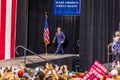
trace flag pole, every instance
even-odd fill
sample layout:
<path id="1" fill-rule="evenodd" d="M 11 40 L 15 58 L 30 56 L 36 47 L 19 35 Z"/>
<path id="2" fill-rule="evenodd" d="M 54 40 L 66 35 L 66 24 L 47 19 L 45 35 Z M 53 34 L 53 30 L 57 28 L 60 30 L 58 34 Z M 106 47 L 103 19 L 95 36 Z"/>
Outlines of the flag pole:
<path id="1" fill-rule="evenodd" d="M 46 53 L 44 54 L 48 55 L 48 53 L 47 50 L 48 52 L 47 48 L 47 44 L 45 44 L 46 49 Z"/>
<path id="2" fill-rule="evenodd" d="M 45 52 L 46 56 L 48 55 L 48 51 L 47 44 L 45 44 L 46 50 L 46 54 Z M 47 13 L 46 11 L 45 14 L 46 20 L 48 18 Z"/>

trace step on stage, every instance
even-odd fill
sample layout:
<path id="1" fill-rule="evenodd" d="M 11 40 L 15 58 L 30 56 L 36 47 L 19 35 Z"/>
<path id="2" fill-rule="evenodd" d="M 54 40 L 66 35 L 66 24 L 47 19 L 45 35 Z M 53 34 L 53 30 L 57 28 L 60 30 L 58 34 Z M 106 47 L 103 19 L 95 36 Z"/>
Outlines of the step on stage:
<path id="1" fill-rule="evenodd" d="M 69 66 L 68 67 L 71 71 L 73 66 L 74 61 L 72 60 L 78 55 L 76 54 L 63 54 L 65 55 L 57 54 L 58 55 L 50 54 L 47 55 L 43 54 L 38 55 L 48 60 L 49 61 L 50 61 L 55 64 L 60 65 L 64 64 Z M 43 59 L 38 57 L 38 56 L 33 55 L 29 55 L 25 57 L 27 58 L 26 61 L 26 65 L 29 67 L 33 68 L 38 66 L 42 66 L 40 65 L 44 66 L 47 61 L 43 60 Z M 24 62 L 24 56 L 20 57 L 17 57 L 13 59 L 4 60 L 0 60 L 0 66 L 6 67 L 7 66 L 12 66 L 19 65 L 19 63 Z"/>

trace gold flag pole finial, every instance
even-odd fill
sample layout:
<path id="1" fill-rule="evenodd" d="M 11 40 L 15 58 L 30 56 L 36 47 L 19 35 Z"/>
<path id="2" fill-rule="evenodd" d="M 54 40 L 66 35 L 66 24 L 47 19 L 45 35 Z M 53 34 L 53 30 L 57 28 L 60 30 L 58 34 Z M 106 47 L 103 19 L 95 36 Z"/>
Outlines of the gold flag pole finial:
<path id="1" fill-rule="evenodd" d="M 45 12 L 45 17 L 48 18 L 47 12 Z"/>

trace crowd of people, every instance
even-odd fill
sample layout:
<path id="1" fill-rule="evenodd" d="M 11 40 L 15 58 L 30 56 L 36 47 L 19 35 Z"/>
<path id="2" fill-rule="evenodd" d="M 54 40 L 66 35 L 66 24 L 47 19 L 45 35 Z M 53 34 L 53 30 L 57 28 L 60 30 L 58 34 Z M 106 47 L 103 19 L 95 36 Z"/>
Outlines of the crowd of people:
<path id="1" fill-rule="evenodd" d="M 67 65 L 61 65 L 61 66 L 50 64 L 52 63 L 46 63 L 45 66 L 41 66 L 34 68 L 36 69 L 25 67 L 24 63 L 23 62 L 18 65 L 16 66 L 10 66 L 3 68 L 5 67 L 0 67 L 0 80 L 82 80 L 82 79 L 87 72 L 87 71 L 83 73 L 77 72 L 70 72 L 67 67 Z M 107 71 L 103 77 L 96 79 L 99 80 L 120 80 L 120 65 L 116 65 L 116 67 L 115 67 L 110 71 L 109 72 Z"/>
<path id="2" fill-rule="evenodd" d="M 72 73 L 70 73 L 67 67 L 67 65 L 60 65 L 62 66 L 55 65 L 48 63 L 47 62 L 45 66 L 36 67 L 35 69 L 34 69 L 26 67 L 25 66 L 23 62 L 21 63 L 17 66 L 10 66 L 3 68 L 5 67 L 0 67 L 0 80 L 75 80 L 72 78 L 77 78 L 75 79 L 80 80 L 80 79 L 79 75 L 81 74 L 75 73 L 70 72 Z M 77 76 L 75 75 L 73 74 L 77 74 Z"/>

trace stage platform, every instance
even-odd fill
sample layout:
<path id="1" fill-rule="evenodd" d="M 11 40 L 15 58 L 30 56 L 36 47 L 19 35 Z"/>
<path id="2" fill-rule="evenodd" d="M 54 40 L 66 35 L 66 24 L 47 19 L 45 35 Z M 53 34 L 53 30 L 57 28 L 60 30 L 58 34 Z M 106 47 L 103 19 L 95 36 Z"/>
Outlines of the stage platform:
<path id="1" fill-rule="evenodd" d="M 43 54 L 38 55 L 48 60 L 49 61 L 50 61 L 55 64 L 60 65 L 64 64 L 69 66 L 70 71 L 72 69 L 73 59 L 78 55 L 76 54 L 63 54 L 65 55 L 57 54 L 58 55 L 50 54 L 47 55 Z M 27 58 L 26 60 L 26 65 L 29 67 L 33 67 L 33 68 L 37 66 L 46 65 L 44 64 L 48 61 L 43 60 L 43 59 L 38 57 L 38 56 L 33 55 L 29 55 L 25 57 Z M 6 67 L 7 66 L 14 66 L 18 65 L 22 62 L 24 62 L 24 56 L 20 57 L 17 57 L 13 59 L 4 60 L 0 60 L 0 66 Z M 33 62 L 31 62 L 28 60 L 27 59 L 29 59 Z"/>

